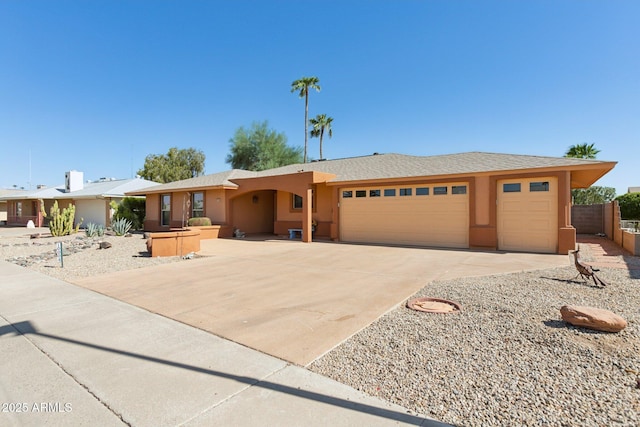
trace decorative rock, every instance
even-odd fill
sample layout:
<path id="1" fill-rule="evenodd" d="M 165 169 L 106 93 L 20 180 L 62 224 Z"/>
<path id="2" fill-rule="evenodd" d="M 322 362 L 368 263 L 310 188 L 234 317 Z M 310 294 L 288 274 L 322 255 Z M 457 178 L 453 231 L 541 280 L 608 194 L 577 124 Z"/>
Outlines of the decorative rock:
<path id="1" fill-rule="evenodd" d="M 109 242 L 103 241 L 99 243 L 99 248 L 102 249 L 107 249 L 112 247 L 112 244 Z"/>
<path id="2" fill-rule="evenodd" d="M 34 229 L 35 227 L 35 225 L 33 221 L 31 220 L 30 219 L 27 223 L 26 227 L 30 229 Z"/>
<path id="3" fill-rule="evenodd" d="M 563 320 L 573 325 L 606 332 L 618 332 L 624 329 L 627 325 L 626 320 L 620 316 L 608 310 L 600 309 L 591 307 L 581 306 L 566 305 L 560 308 L 561 315 Z"/>
<path id="4" fill-rule="evenodd" d="M 41 234 L 39 233 L 35 233 L 37 234 L 32 234 L 30 235 L 30 239 L 37 239 L 41 237 Z"/>

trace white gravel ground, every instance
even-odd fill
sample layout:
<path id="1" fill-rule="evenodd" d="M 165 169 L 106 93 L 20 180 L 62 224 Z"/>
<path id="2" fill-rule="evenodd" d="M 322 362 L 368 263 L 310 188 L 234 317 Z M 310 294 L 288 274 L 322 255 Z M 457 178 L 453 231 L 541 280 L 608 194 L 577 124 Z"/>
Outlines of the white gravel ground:
<path id="1" fill-rule="evenodd" d="M 368 393 L 447 423 L 463 426 L 639 426 L 640 419 L 640 277 L 632 278 L 626 270 L 616 269 L 602 271 L 602 276 L 611 283 L 607 288 L 598 288 L 574 278 L 576 269 L 566 267 L 546 270 L 430 283 L 416 295 L 450 299 L 462 304 L 463 312 L 453 314 L 434 314 L 415 311 L 401 305 L 311 365 L 311 370 Z M 561 320 L 559 309 L 565 304 L 585 305 L 612 310 L 628 320 L 628 327 L 618 334 L 596 332 L 571 326 Z"/>
<path id="2" fill-rule="evenodd" d="M 365 392 L 442 421 L 463 426 L 639 426 L 640 420 L 640 270 L 606 269 L 600 273 L 611 285 L 601 289 L 575 278 L 576 272 L 572 267 L 429 283 L 416 295 L 443 298 L 460 302 L 464 311 L 454 314 L 429 314 L 408 309 L 402 304 L 312 364 L 310 369 Z M 45 237 L 30 239 L 28 235 L 0 238 L 0 259 L 7 260 L 64 280 L 171 262 L 181 262 L 179 257 L 151 258 L 146 250 L 146 242 L 141 234 L 125 237 L 110 236 L 91 240 L 80 234 L 61 238 Z M 628 327 L 618 334 L 596 332 L 570 326 L 561 320 L 559 309 L 564 304 L 586 305 L 612 310 L 628 320 Z M 55 246 L 61 240 L 65 246 L 64 268 L 55 256 Z M 112 243 L 111 249 L 97 249 L 100 240 Z M 588 262 L 589 254 L 584 248 L 581 257 Z"/>
<path id="3" fill-rule="evenodd" d="M 12 237 L 0 236 L 0 259 L 6 260 L 63 280 L 71 280 L 78 277 L 89 277 L 115 271 L 139 268 L 154 265 L 181 261 L 181 257 L 161 257 L 151 258 L 147 251 L 146 242 L 142 233 L 134 233 L 130 237 L 116 236 L 105 236 L 98 238 L 87 238 L 83 231 L 69 236 L 53 237 L 43 233 L 41 238 L 31 239 L 27 233 Z M 56 253 L 56 247 L 58 242 L 62 242 L 64 255 L 62 267 Z M 108 242 L 113 246 L 108 249 L 98 249 L 101 241 Z"/>

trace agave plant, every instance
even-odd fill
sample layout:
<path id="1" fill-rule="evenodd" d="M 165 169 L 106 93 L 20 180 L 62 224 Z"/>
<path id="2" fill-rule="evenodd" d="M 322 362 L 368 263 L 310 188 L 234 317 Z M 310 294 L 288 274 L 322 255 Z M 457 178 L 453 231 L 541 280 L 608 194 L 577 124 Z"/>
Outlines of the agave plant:
<path id="1" fill-rule="evenodd" d="M 103 226 L 91 222 L 87 224 L 85 231 L 86 236 L 91 238 L 95 237 L 99 237 L 103 236 L 105 231 Z"/>
<path id="2" fill-rule="evenodd" d="M 118 236 L 123 236 L 128 233 L 131 228 L 132 228 L 132 224 L 131 221 L 130 221 L 125 218 L 121 218 L 114 220 L 111 225 L 111 227 L 114 233 Z"/>

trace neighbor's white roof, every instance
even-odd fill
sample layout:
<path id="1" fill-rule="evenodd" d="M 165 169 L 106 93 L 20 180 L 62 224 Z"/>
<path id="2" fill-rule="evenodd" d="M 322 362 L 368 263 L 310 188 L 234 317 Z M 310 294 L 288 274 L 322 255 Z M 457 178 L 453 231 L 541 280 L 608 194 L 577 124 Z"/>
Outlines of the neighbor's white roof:
<path id="1" fill-rule="evenodd" d="M 117 197 L 124 197 L 125 193 L 138 190 L 157 185 L 158 183 L 139 178 L 125 179 L 108 180 L 84 183 L 82 189 L 66 193 L 64 185 L 53 187 L 48 187 L 31 191 L 27 191 L 15 194 L 0 196 L 1 200 L 44 199 L 81 199 L 94 198 Z"/>

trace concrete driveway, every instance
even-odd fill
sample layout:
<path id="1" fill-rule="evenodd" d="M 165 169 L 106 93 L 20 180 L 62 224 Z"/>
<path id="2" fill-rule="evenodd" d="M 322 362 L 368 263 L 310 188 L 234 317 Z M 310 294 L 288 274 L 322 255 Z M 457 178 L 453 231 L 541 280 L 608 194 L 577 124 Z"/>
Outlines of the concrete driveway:
<path id="1" fill-rule="evenodd" d="M 202 241 L 200 254 L 205 257 L 147 268 L 76 280 L 76 284 L 209 332 L 301 366 L 306 366 L 390 310 L 396 307 L 433 280 L 506 273 L 568 265 L 570 261 L 566 255 L 514 253 L 359 245 L 327 242 L 306 243 L 282 239 L 252 240 L 217 239 Z"/>

